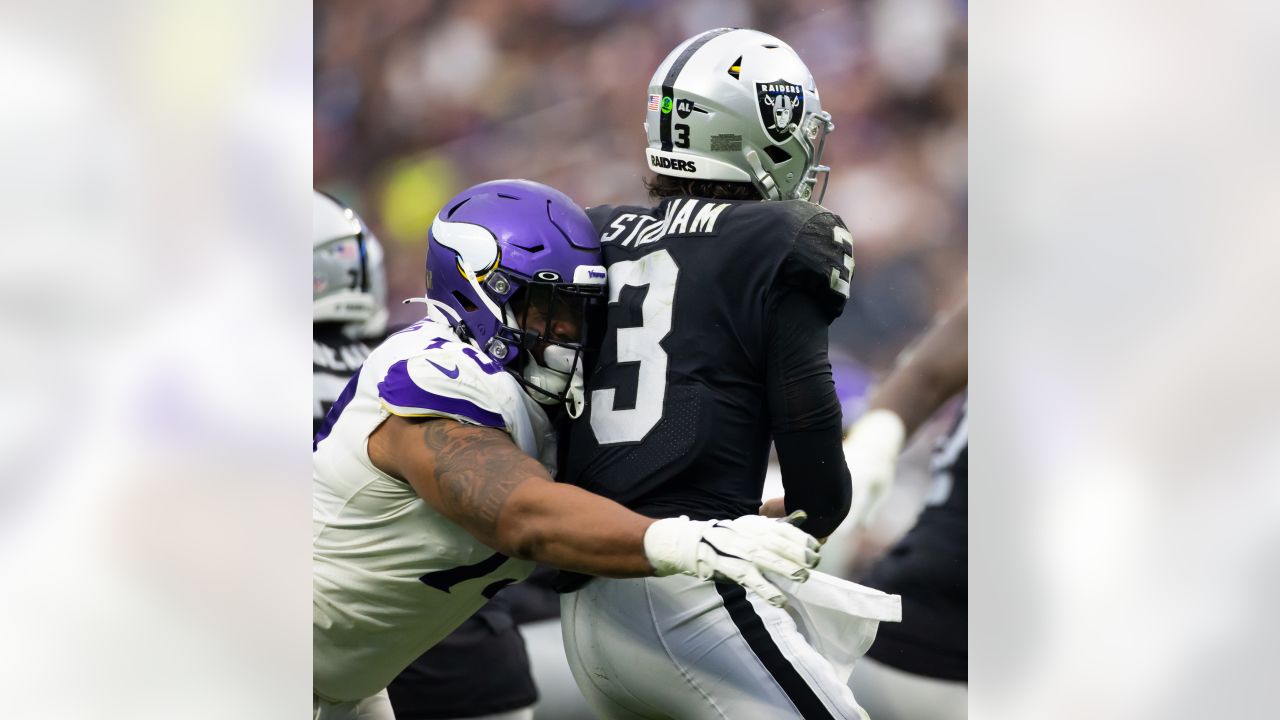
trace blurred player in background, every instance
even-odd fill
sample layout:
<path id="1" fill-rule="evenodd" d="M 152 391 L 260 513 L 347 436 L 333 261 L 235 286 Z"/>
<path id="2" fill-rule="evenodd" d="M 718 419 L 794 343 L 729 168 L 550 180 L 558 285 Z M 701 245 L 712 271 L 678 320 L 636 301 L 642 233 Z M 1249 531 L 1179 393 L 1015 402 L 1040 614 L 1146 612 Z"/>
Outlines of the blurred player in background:
<path id="1" fill-rule="evenodd" d="M 876 720 L 949 720 L 967 717 L 967 400 L 951 430 L 938 444 L 933 459 L 934 486 L 914 527 L 875 565 L 863 583 L 902 596 L 903 622 L 882 626 L 876 641 L 853 676 L 852 686 L 861 703 Z M 845 527 L 869 521 L 893 483 L 897 457 L 905 441 L 946 402 L 967 387 L 967 304 L 946 316 L 904 355 L 903 361 L 872 396 L 867 413 L 853 426 L 845 446 L 856 494 L 869 498 Z"/>
<path id="2" fill-rule="evenodd" d="M 527 576 L 535 560 L 583 572 L 627 577 L 681 573 L 731 579 L 775 599 L 782 594 L 760 574 L 765 570 L 799 581 L 816 562 L 816 540 L 787 524 L 752 515 L 728 521 L 652 520 L 578 488 L 551 482 L 556 448 L 548 408 L 579 414 L 584 399 L 580 373 L 586 309 L 604 286 L 598 241 L 585 214 L 562 193 L 528 181 L 497 181 L 473 187 L 451 200 L 437 216 L 428 237 L 427 317 L 386 340 L 368 356 L 331 408 L 314 441 L 313 551 L 314 565 L 313 676 L 316 718 L 393 718 L 384 688 L 413 659 L 440 641 L 500 589 Z"/>
<path id="3" fill-rule="evenodd" d="M 387 689 L 396 720 L 451 720 L 463 718 L 478 720 L 530 720 L 533 716 L 533 705 L 538 699 L 538 690 L 530 674 L 529 659 L 524 640 L 516 626 L 512 605 L 507 592 L 500 592 L 440 642 L 415 660 L 392 681 Z"/>
<path id="4" fill-rule="evenodd" d="M 335 402 L 351 376 L 361 365 L 370 352 L 384 338 L 388 315 L 387 302 L 387 284 L 382 246 L 356 214 L 333 198 L 317 191 L 313 201 L 313 433 L 318 432 L 329 409 Z"/>
<path id="5" fill-rule="evenodd" d="M 314 432 L 318 432 L 328 410 L 374 346 L 386 338 L 386 275 L 381 244 L 356 213 L 325 193 L 315 192 L 313 219 L 313 324 Z M 499 594 L 432 649 L 418 658 L 389 686 L 389 697 L 398 720 L 444 720 L 457 717 L 519 720 L 532 717 L 531 707 L 537 698 L 523 639 L 516 629 L 508 601 Z"/>
<path id="6" fill-rule="evenodd" d="M 776 446 L 790 509 L 808 513 L 799 527 L 821 538 L 832 532 L 848 512 L 850 485 L 841 448 L 841 415 L 827 354 L 827 330 L 848 299 L 854 264 L 851 236 L 838 216 L 809 201 L 826 168 L 819 164 L 824 135 L 834 128 L 807 67 L 790 47 L 775 37 L 757 31 L 725 28 L 701 33 L 673 49 L 649 82 L 646 126 L 653 207 L 604 205 L 587 210 L 601 238 L 609 279 L 608 331 L 592 378 L 587 413 L 572 429 L 567 480 L 647 515 L 704 519 L 753 512 L 759 507 L 771 439 Z M 704 585 L 682 578 L 606 580 L 569 577 L 562 606 L 566 651 L 580 687 L 595 711 L 604 718 L 857 718 L 860 711 L 845 681 L 800 633 L 786 612 L 736 585 Z"/>

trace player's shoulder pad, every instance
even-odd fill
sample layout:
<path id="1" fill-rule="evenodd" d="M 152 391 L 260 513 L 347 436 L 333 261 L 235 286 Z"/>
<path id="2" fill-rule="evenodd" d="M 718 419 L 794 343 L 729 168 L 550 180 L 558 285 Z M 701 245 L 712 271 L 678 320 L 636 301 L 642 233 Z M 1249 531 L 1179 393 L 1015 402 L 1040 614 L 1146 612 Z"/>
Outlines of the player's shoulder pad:
<path id="1" fill-rule="evenodd" d="M 768 230 L 771 235 L 782 234 L 791 236 L 815 215 L 829 212 L 819 205 L 801 200 L 784 200 L 782 201 L 730 201 L 730 207 L 724 217 L 738 224 Z"/>
<path id="2" fill-rule="evenodd" d="M 505 371 L 472 346 L 445 333 L 413 333 L 423 342 L 400 349 L 399 358 L 393 358 L 387 372 L 377 385 L 377 393 L 382 404 L 390 413 L 404 417 L 445 417 L 469 424 L 497 428 L 511 432 L 513 413 L 519 411 Z"/>
<path id="3" fill-rule="evenodd" d="M 853 245 L 851 235 L 840 217 L 816 204 L 798 200 L 770 204 L 790 206 L 785 209 L 796 227 L 791 248 L 779 267 L 776 283 L 799 287 L 810 291 L 822 304 L 832 320 L 840 315 L 848 298 L 854 269 Z"/>

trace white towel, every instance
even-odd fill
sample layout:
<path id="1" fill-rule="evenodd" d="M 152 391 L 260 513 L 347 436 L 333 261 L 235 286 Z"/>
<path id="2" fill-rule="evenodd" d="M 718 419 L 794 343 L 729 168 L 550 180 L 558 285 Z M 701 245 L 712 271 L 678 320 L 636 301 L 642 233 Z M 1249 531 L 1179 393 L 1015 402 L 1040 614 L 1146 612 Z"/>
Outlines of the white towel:
<path id="1" fill-rule="evenodd" d="M 798 630 L 812 646 L 831 663 L 842 682 L 847 682 L 858 659 L 864 655 L 874 640 L 880 622 L 901 622 L 901 598 L 821 572 L 811 571 L 807 582 L 800 583 L 766 572 L 767 579 L 776 585 L 788 598 L 787 611 L 796 623 Z"/>

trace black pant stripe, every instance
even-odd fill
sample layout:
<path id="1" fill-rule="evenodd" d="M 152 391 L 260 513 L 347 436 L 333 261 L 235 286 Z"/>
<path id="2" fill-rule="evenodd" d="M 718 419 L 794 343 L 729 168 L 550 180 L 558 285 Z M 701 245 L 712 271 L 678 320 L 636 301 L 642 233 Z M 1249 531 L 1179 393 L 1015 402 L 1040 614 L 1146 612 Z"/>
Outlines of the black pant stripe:
<path id="1" fill-rule="evenodd" d="M 779 648 L 746 596 L 746 591 L 740 585 L 716 583 L 716 587 L 732 620 L 752 650 L 800 712 L 805 720 L 836 720 L 817 695 Z"/>
<path id="2" fill-rule="evenodd" d="M 661 149 L 665 151 L 671 151 L 673 147 L 671 135 L 671 117 L 674 110 L 674 85 L 678 76 L 695 52 L 712 39 L 733 29 L 731 28 L 722 28 L 708 31 L 699 36 L 684 49 L 668 70 L 662 84 L 662 98 L 672 98 L 672 105 L 669 112 L 663 112 L 659 110 L 659 124 Z"/>

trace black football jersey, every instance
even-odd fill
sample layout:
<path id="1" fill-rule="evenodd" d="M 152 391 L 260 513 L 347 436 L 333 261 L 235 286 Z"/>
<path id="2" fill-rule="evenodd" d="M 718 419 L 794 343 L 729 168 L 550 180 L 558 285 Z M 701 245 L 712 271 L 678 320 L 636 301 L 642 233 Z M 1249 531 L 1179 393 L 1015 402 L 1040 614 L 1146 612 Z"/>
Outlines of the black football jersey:
<path id="1" fill-rule="evenodd" d="M 318 433 L 326 415 L 352 376 L 361 366 L 373 348 L 381 342 L 382 338 L 364 339 L 351 339 L 342 330 L 342 325 L 338 323 L 318 323 L 313 326 L 313 434 Z"/>
<path id="2" fill-rule="evenodd" d="M 915 525 L 872 569 L 864 584 L 902 596 L 903 622 L 882 624 L 868 656 L 907 672 L 948 680 L 967 680 L 967 403 L 952 429 L 937 446 L 933 458 L 934 485 Z"/>
<path id="3" fill-rule="evenodd" d="M 842 313 L 853 272 L 852 241 L 840 218 L 821 207 L 804 201 L 738 202 L 678 197 L 664 199 L 657 207 L 597 206 L 587 211 L 601 237 L 603 257 L 608 273 L 607 331 L 598 355 L 589 365 L 587 410 L 571 429 L 566 471 L 561 478 L 655 518 L 685 514 L 695 519 L 732 517 L 757 512 L 769 454 L 771 421 L 765 396 L 767 323 L 787 320 L 770 316 L 771 300 L 776 293 L 807 292 L 819 303 L 828 323 Z"/>

